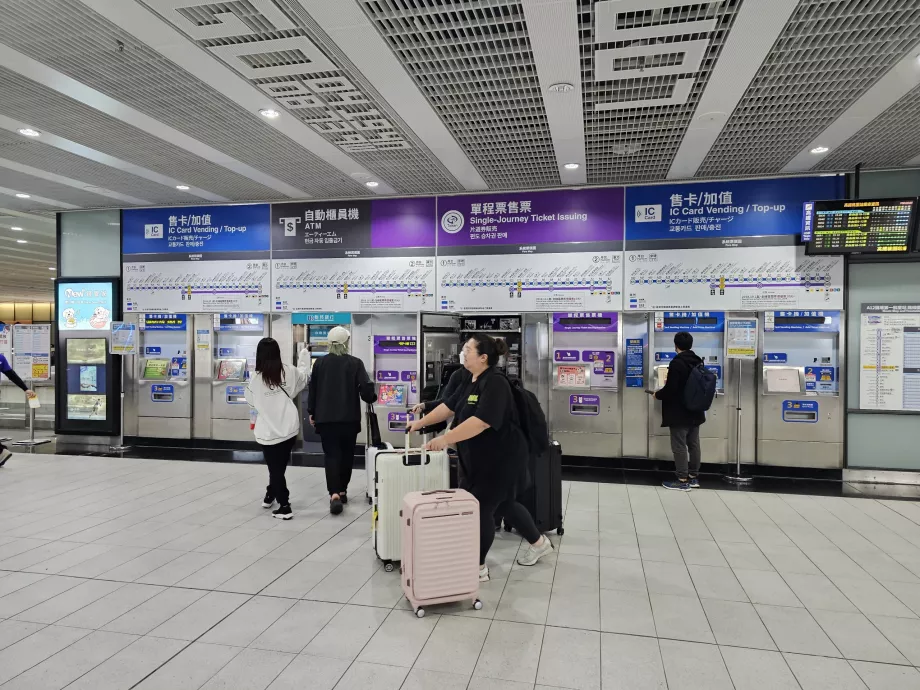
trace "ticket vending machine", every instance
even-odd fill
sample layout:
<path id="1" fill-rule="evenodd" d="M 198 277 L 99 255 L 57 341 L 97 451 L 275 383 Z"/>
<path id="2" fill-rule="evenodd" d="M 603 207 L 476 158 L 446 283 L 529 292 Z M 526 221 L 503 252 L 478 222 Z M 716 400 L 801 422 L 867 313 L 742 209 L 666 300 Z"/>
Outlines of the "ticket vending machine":
<path id="1" fill-rule="evenodd" d="M 498 369 L 504 372 L 509 378 L 518 379 L 523 378 L 522 337 L 522 325 L 523 319 L 521 314 L 507 314 L 505 315 L 464 315 L 460 317 L 461 338 L 465 340 L 477 333 L 483 333 L 505 341 L 508 347 L 508 352 L 503 361 L 498 364 Z"/>
<path id="2" fill-rule="evenodd" d="M 552 357 L 551 398 L 549 421 L 552 438 L 561 443 L 567 455 L 594 457 L 619 457 L 622 453 L 622 422 L 619 389 L 619 367 L 618 359 L 620 348 L 617 313 L 579 312 L 553 314 L 550 333 Z"/>
<path id="3" fill-rule="evenodd" d="M 844 329 L 844 313 L 836 311 L 766 311 L 763 322 L 762 349 L 762 374 L 759 378 L 757 402 L 758 424 L 757 463 L 763 465 L 827 468 L 841 468 L 843 461 L 844 396 L 841 389 L 840 372 L 844 366 L 843 345 L 840 334 Z"/>
<path id="4" fill-rule="evenodd" d="M 257 346 L 261 339 L 268 334 L 265 315 L 255 313 L 222 313 L 213 315 L 213 373 L 211 389 L 211 438 L 230 441 L 252 441 L 252 434 L 249 424 L 249 407 L 246 400 L 246 382 L 254 371 Z"/>
<path id="5" fill-rule="evenodd" d="M 689 332 L 693 337 L 693 351 L 703 359 L 705 366 L 717 375 L 717 393 L 704 423 L 700 428 L 702 455 L 706 462 L 723 463 L 729 459 L 729 415 L 726 401 L 725 336 L 725 313 L 712 311 L 683 311 L 679 312 L 654 312 L 650 317 L 651 346 L 649 350 L 650 389 L 657 390 L 665 386 L 669 363 L 676 355 L 674 344 L 674 335 L 681 331 Z M 673 459 L 668 428 L 661 427 L 661 402 L 649 395 L 649 458 L 667 461 Z"/>
<path id="6" fill-rule="evenodd" d="M 189 314 L 140 314 L 138 320 L 140 356 L 136 358 L 138 368 L 136 373 L 138 436 L 156 438 L 190 439 L 192 435 L 192 392 L 189 380 L 189 353 L 192 339 Z"/>

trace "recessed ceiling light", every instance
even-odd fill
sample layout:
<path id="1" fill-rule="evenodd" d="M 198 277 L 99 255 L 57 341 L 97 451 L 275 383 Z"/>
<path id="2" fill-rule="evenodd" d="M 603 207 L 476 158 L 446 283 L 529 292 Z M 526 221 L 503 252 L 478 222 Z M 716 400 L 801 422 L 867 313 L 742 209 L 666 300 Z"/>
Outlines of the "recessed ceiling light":
<path id="1" fill-rule="evenodd" d="M 20 193 L 16 193 L 15 195 L 17 198 L 26 199 L 30 198 L 30 194 Z"/>
<path id="2" fill-rule="evenodd" d="M 16 243 L 22 244 L 26 244 L 27 242 L 26 240 L 20 239 L 16 241 L 18 242 Z"/>
<path id="3" fill-rule="evenodd" d="M 39 137 L 42 133 L 40 131 L 30 128 L 20 128 L 18 131 L 20 134 L 29 137 Z"/>
<path id="4" fill-rule="evenodd" d="M 275 119 L 279 117 L 280 113 L 276 110 L 268 108 L 266 109 L 262 109 L 258 112 L 264 117 L 270 119 Z"/>
<path id="5" fill-rule="evenodd" d="M 548 88 L 549 91 L 555 93 L 566 93 L 570 92 L 575 89 L 572 83 L 561 82 L 550 85 Z"/>
<path id="6" fill-rule="evenodd" d="M 575 170 L 579 168 L 580 167 L 578 163 L 568 163 L 564 165 L 564 168 L 568 170 Z"/>
<path id="7" fill-rule="evenodd" d="M 54 267 L 49 267 L 48 270 L 55 271 L 56 271 L 56 268 Z"/>
<path id="8" fill-rule="evenodd" d="M 23 229 L 22 227 L 16 226 L 11 226 L 11 228 L 10 229 L 14 231 L 22 231 Z"/>
<path id="9" fill-rule="evenodd" d="M 111 222 L 107 223 L 107 225 L 112 226 L 120 226 L 120 222 Z"/>
<path id="10" fill-rule="evenodd" d="M 369 182 L 365 182 L 366 186 L 373 188 L 379 186 L 379 183 L 375 181 L 367 181 Z"/>
<path id="11" fill-rule="evenodd" d="M 830 150 L 829 149 L 828 147 L 822 146 L 818 146 L 812 149 L 809 151 L 813 154 L 820 154 L 825 153 Z"/>
<path id="12" fill-rule="evenodd" d="M 185 185 L 176 185 L 176 189 L 183 191 L 185 191 L 189 190 L 189 186 Z"/>

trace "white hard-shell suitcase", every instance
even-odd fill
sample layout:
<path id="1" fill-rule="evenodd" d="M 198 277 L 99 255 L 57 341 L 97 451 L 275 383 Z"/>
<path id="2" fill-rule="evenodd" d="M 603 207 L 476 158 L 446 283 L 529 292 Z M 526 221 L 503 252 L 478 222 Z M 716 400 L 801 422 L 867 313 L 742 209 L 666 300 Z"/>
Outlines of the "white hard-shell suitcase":
<path id="1" fill-rule="evenodd" d="M 368 503 L 373 504 L 375 490 L 374 489 L 375 478 L 376 460 L 377 455 L 382 452 L 390 452 L 394 450 L 393 445 L 387 442 L 382 444 L 385 448 L 379 448 L 369 444 L 366 446 L 365 457 L 366 479 L 366 494 Z"/>
<path id="2" fill-rule="evenodd" d="M 401 559 L 401 528 L 400 513 L 404 496 L 408 493 L 416 491 L 425 491 L 449 488 L 449 459 L 446 451 L 429 452 L 422 449 L 407 448 L 400 450 L 384 450 L 377 453 L 376 462 L 374 507 L 372 513 L 374 539 L 377 556 L 384 562 L 386 572 L 394 569 L 393 562 Z"/>

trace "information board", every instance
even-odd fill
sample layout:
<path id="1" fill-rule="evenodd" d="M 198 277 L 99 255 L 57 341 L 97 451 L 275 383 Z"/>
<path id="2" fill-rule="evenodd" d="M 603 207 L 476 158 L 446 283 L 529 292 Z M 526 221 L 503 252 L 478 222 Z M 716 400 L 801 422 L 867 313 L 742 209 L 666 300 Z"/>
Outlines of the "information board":
<path id="1" fill-rule="evenodd" d="M 110 353 L 120 355 L 136 355 L 138 339 L 137 336 L 137 324 L 129 322 L 112 322 L 111 326 Z"/>
<path id="2" fill-rule="evenodd" d="M 805 213 L 809 215 L 804 222 L 803 240 L 807 241 L 806 253 L 810 255 L 817 254 L 877 253 L 881 254 L 906 253 L 910 250 L 917 214 L 917 198 L 897 198 L 893 199 L 816 201 L 805 206 Z"/>
<path id="3" fill-rule="evenodd" d="M 916 303 L 900 304 L 864 304 L 861 311 L 860 340 L 860 408 L 865 410 L 920 411 L 920 304 Z"/>
<path id="4" fill-rule="evenodd" d="M 609 188 L 469 196 L 438 197 L 438 311 L 488 312 L 517 311 L 618 311 L 622 305 L 623 188 Z"/>
<path id="5" fill-rule="evenodd" d="M 28 325 L 16 324 L 13 331 L 13 344 L 14 350 L 13 367 L 23 379 L 34 380 L 48 380 L 50 376 L 51 324 Z"/>
<path id="6" fill-rule="evenodd" d="M 726 355 L 728 359 L 756 359 L 757 353 L 757 319 L 741 319 L 729 318 L 726 324 Z"/>

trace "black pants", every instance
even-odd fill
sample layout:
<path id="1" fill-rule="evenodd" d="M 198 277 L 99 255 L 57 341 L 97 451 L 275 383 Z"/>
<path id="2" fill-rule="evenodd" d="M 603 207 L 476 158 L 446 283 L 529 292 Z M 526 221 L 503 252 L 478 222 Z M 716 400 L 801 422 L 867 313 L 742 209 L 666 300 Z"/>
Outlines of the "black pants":
<path id="1" fill-rule="evenodd" d="M 283 506 L 289 504 L 290 499 L 285 477 L 286 468 L 290 460 L 296 437 L 294 437 L 274 445 L 262 445 L 261 447 L 265 461 L 268 467 L 269 475 L 269 483 L 267 489 L 267 494 Z"/>
<path id="2" fill-rule="evenodd" d="M 351 429 L 345 430 L 323 429 L 320 434 L 325 457 L 324 461 L 328 494 L 338 494 L 346 491 L 351 480 L 354 463 L 356 442 L 358 434 Z"/>
<path id="3" fill-rule="evenodd" d="M 521 534 L 531 544 L 535 543 L 540 539 L 541 534 L 528 510 L 515 500 L 515 489 L 511 488 L 503 494 L 492 491 L 482 485 L 475 485 L 467 484 L 464 488 L 474 495 L 480 503 L 480 565 L 484 565 L 486 557 L 494 540 L 496 516 L 505 517 Z"/>

